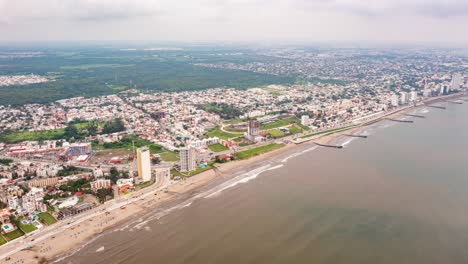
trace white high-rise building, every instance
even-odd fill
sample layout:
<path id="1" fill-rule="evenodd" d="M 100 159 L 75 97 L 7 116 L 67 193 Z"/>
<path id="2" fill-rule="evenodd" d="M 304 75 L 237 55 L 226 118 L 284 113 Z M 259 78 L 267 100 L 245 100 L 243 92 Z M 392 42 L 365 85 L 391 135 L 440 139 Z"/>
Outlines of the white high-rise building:
<path id="1" fill-rule="evenodd" d="M 411 102 L 415 102 L 417 99 L 417 92 L 415 91 L 411 91 L 409 95 L 409 101 Z"/>
<path id="2" fill-rule="evenodd" d="M 398 95 L 394 94 L 391 96 L 391 105 L 395 107 L 398 107 L 399 104 Z"/>
<path id="3" fill-rule="evenodd" d="M 144 182 L 150 181 L 151 179 L 151 169 L 150 152 L 148 148 L 147 147 L 137 148 L 137 162 L 138 178 L 140 179 Z"/>
<path id="4" fill-rule="evenodd" d="M 248 123 L 247 133 L 245 134 L 245 138 L 251 141 L 255 141 L 259 134 L 260 128 L 260 123 L 256 120 L 249 120 Z"/>
<path id="5" fill-rule="evenodd" d="M 463 85 L 464 82 L 463 77 L 461 74 L 457 73 L 453 75 L 452 76 L 451 89 L 455 90 L 459 90 Z"/>
<path id="6" fill-rule="evenodd" d="M 196 154 L 194 149 L 189 147 L 187 148 L 181 148 L 180 151 L 180 171 L 183 172 L 192 171 L 196 169 Z"/>
<path id="7" fill-rule="evenodd" d="M 12 196 L 8 198 L 8 206 L 13 209 L 17 209 L 19 206 L 19 198 L 16 196 Z"/>
<path id="8" fill-rule="evenodd" d="M 305 115 L 301 116 L 301 125 L 305 126 L 309 126 L 310 124 L 310 119 L 308 115 Z"/>
<path id="9" fill-rule="evenodd" d="M 407 103 L 408 99 L 408 94 L 405 92 L 401 92 L 400 95 L 400 101 L 402 105 L 403 103 L 403 105 Z"/>

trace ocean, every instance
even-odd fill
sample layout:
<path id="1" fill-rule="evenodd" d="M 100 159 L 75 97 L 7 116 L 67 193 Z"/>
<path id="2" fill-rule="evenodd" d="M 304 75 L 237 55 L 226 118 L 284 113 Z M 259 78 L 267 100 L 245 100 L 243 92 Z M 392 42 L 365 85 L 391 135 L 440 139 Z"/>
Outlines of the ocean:
<path id="1" fill-rule="evenodd" d="M 220 180 L 154 210 L 140 218 L 131 220 L 101 235 L 68 257 L 60 260 L 61 263 L 191 263 L 199 264 L 214 263 L 295 263 L 366 264 L 387 263 L 391 264 L 468 263 L 468 104 L 446 104 L 447 109 L 421 108 L 414 111 L 427 118 L 404 117 L 416 121 L 412 124 L 384 121 L 363 129 L 360 133 L 368 135 L 368 139 L 354 138 L 339 138 L 336 143 L 346 145 L 343 149 L 317 147 L 309 144 L 302 145 L 293 152 L 284 153 L 272 159 L 245 169 L 232 178 Z"/>

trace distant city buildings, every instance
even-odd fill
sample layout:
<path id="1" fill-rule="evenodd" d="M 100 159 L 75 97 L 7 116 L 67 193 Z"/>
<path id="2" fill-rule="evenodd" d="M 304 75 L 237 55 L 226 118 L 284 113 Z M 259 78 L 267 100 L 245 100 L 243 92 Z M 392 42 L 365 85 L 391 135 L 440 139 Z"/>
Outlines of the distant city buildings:
<path id="1" fill-rule="evenodd" d="M 137 148 L 137 162 L 138 178 L 144 182 L 150 181 L 151 179 L 151 167 L 150 152 L 148 148 L 147 147 Z"/>
<path id="2" fill-rule="evenodd" d="M 179 152 L 180 158 L 180 171 L 184 172 L 196 170 L 196 156 L 195 149 L 190 147 L 185 147 L 187 148 L 180 148 L 180 154 Z"/>

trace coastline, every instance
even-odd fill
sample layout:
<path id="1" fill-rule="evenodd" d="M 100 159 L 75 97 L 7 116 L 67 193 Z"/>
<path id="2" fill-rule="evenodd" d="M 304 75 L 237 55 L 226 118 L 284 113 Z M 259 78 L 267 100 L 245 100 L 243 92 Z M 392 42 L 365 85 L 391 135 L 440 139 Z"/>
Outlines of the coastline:
<path id="1" fill-rule="evenodd" d="M 217 178 L 221 183 L 233 178 L 239 172 L 248 168 L 279 156 L 285 152 L 289 152 L 293 153 L 299 150 L 301 146 L 315 146 L 314 142 L 322 144 L 330 144 L 340 138 L 345 134 L 356 133 L 366 128 L 387 118 L 392 117 L 396 118 L 422 107 L 428 107 L 424 105 L 407 108 L 379 119 L 377 121 L 330 134 L 319 135 L 309 142 L 306 142 L 300 145 L 293 144 L 287 144 L 283 147 L 245 160 L 239 160 L 217 165 L 216 170 L 212 169 L 206 171 L 182 181 L 169 185 L 167 194 L 162 190 L 154 190 L 157 195 L 150 193 L 144 197 L 140 197 L 140 193 L 135 193 L 132 197 L 137 200 L 125 206 L 125 210 L 117 208 L 106 213 L 79 223 L 74 225 L 66 226 L 62 225 L 65 231 L 57 232 L 52 239 L 46 239 L 36 243 L 29 250 L 22 250 L 9 256 L 12 262 L 22 260 L 26 263 L 37 263 L 41 258 L 45 258 L 51 262 L 56 261 L 60 261 L 62 257 L 68 256 L 70 252 L 73 252 L 91 242 L 102 234 L 145 214 L 150 210 L 168 203 L 175 201 L 182 195 L 189 195 L 199 189 L 209 184 L 214 183 Z M 449 99 L 465 96 L 464 94 L 457 94 L 457 96 L 437 98 L 427 103 L 435 103 Z M 5 244 L 0 250 L 2 252 L 6 252 L 12 245 Z M 28 245 L 29 237 L 22 237 L 22 244 Z M 55 229 L 53 225 L 48 227 L 43 232 Z"/>

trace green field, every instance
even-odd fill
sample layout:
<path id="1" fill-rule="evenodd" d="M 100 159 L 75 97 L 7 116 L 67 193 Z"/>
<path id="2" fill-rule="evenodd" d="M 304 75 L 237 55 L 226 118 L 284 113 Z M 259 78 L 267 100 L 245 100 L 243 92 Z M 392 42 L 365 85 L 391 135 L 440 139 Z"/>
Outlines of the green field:
<path id="1" fill-rule="evenodd" d="M 247 150 L 239 152 L 235 154 L 238 159 L 247 159 L 251 157 L 255 156 L 274 150 L 280 148 L 284 146 L 283 144 L 271 143 L 273 144 L 270 144 Z"/>
<path id="2" fill-rule="evenodd" d="M 29 233 L 35 231 L 37 229 L 32 223 L 30 224 L 25 225 L 21 223 L 21 220 L 17 221 L 17 226 L 25 233 Z"/>
<path id="3" fill-rule="evenodd" d="M 160 154 L 162 160 L 168 162 L 174 162 L 179 160 L 180 159 L 179 154 L 174 152 L 168 151 L 167 152 L 159 153 L 159 156 Z"/>
<path id="4" fill-rule="evenodd" d="M 136 149 L 142 147 L 147 146 L 149 149 L 151 154 L 157 154 L 162 153 L 167 151 L 161 146 L 140 138 L 136 136 L 126 136 L 128 137 L 124 137 L 120 140 L 115 142 L 100 144 L 93 143 L 93 149 L 101 150 L 112 149 L 122 149 L 131 150 L 133 146 L 134 145 Z"/>
<path id="5" fill-rule="evenodd" d="M 274 138 L 279 138 L 285 136 L 285 133 L 284 132 L 277 129 L 273 129 L 266 131 Z"/>
<path id="6" fill-rule="evenodd" d="M 0 245 L 2 245 L 6 243 L 6 240 L 3 238 L 4 237 L 0 235 Z"/>
<path id="7" fill-rule="evenodd" d="M 0 142 L 11 143 L 15 143 L 23 141 L 37 141 L 54 140 L 65 139 L 65 128 L 61 128 L 59 129 L 48 130 L 40 131 L 23 131 L 11 132 L 0 136 Z M 84 122 L 82 123 L 73 124 L 78 130 L 82 130 L 93 122 Z M 97 124 L 102 127 L 105 124 L 101 122 Z"/>
<path id="8" fill-rule="evenodd" d="M 228 150 L 228 148 L 223 145 L 218 143 L 219 144 L 215 144 L 208 146 L 210 150 L 212 150 L 214 152 L 219 152 Z"/>
<path id="9" fill-rule="evenodd" d="M 198 174 L 208 170 L 212 169 L 214 163 L 208 163 L 208 165 L 204 168 L 197 168 L 196 170 L 188 172 L 181 172 L 173 168 L 172 170 L 171 168 L 171 173 L 172 177 L 178 177 L 176 176 L 183 177 L 190 177 Z"/>
<path id="10" fill-rule="evenodd" d="M 41 221 L 47 225 L 49 225 L 53 224 L 58 221 L 51 215 L 51 214 L 47 212 L 42 212 L 44 213 L 39 213 L 38 215 Z"/>
<path id="11" fill-rule="evenodd" d="M 5 235 L 6 238 L 10 241 L 20 237 L 24 235 L 24 234 L 21 230 L 17 229 L 17 230 L 10 232 L 6 234 Z"/>
<path id="12" fill-rule="evenodd" d="M 225 132 L 223 131 L 218 128 L 217 128 L 208 132 L 207 135 L 209 137 L 217 137 L 221 139 L 226 139 L 238 137 L 243 135 L 242 134 L 232 133 Z"/>
<path id="13" fill-rule="evenodd" d="M 294 125 L 289 127 L 288 128 L 290 133 L 293 134 L 301 133 L 302 131 L 302 129 Z"/>
<path id="14" fill-rule="evenodd" d="M 265 130 L 282 127 L 288 126 L 292 123 L 294 123 L 299 126 L 306 130 L 309 130 L 309 128 L 301 125 L 301 124 L 300 120 L 296 117 L 288 117 L 290 118 L 286 118 L 270 123 L 261 125 L 261 129 Z"/>

